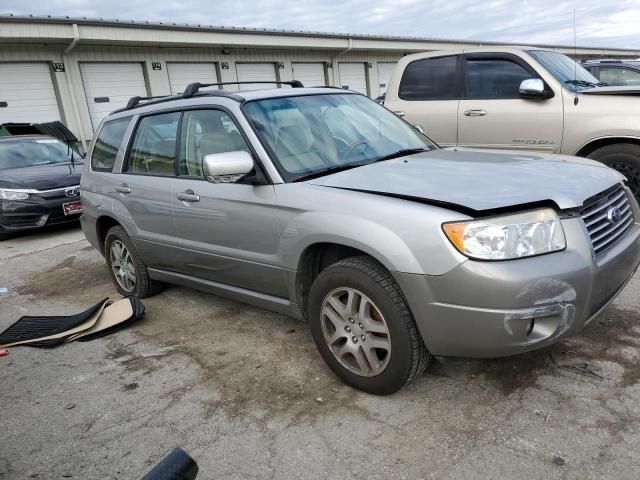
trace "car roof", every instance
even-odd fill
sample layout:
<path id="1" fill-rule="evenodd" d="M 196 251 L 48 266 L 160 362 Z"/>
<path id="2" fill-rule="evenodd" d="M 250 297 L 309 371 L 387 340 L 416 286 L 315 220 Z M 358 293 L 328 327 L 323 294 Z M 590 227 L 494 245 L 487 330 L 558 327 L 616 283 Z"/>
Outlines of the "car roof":
<path id="1" fill-rule="evenodd" d="M 341 88 L 322 87 L 286 88 L 276 88 L 260 90 L 242 90 L 234 93 L 239 96 L 245 101 L 260 100 L 260 99 L 284 97 L 323 94 L 338 94 L 342 93 L 355 94 L 359 93 Z"/>

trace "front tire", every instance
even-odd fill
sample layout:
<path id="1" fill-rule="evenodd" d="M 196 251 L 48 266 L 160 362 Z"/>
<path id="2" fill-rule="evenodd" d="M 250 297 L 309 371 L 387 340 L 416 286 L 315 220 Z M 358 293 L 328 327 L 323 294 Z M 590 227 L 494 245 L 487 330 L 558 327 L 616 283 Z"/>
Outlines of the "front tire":
<path id="1" fill-rule="evenodd" d="M 311 332 L 315 343 L 321 355 L 330 368 L 346 383 L 359 390 L 378 395 L 392 394 L 408 384 L 428 366 L 431 356 L 424 345 L 405 299 L 399 287 L 387 270 L 377 262 L 367 256 L 357 256 L 340 261 L 324 269 L 314 281 L 310 291 L 307 306 Z"/>
<path id="2" fill-rule="evenodd" d="M 599 161 L 612 168 L 618 171 L 627 177 L 628 185 L 637 200 L 640 202 L 640 145 L 628 143 L 619 143 L 602 147 L 589 154 L 588 158 Z"/>
<path id="3" fill-rule="evenodd" d="M 164 284 L 149 278 L 146 264 L 141 259 L 131 239 L 122 227 L 116 226 L 108 230 L 105 240 L 105 257 L 112 280 L 119 293 L 125 296 L 135 295 L 142 299 L 155 295 L 163 290 Z"/>

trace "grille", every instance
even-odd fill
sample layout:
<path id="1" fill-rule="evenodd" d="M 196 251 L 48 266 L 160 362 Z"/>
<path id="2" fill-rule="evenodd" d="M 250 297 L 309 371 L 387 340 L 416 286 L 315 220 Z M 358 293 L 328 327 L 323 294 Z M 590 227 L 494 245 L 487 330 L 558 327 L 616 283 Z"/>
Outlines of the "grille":
<path id="1" fill-rule="evenodd" d="M 630 202 L 626 193 L 621 184 L 612 191 L 603 195 L 598 199 L 583 209 L 580 214 L 588 231 L 595 253 L 599 254 L 614 245 L 632 225 L 634 220 Z M 620 214 L 620 219 L 616 222 L 612 222 L 609 217 L 610 212 L 613 208 L 617 208 Z"/>

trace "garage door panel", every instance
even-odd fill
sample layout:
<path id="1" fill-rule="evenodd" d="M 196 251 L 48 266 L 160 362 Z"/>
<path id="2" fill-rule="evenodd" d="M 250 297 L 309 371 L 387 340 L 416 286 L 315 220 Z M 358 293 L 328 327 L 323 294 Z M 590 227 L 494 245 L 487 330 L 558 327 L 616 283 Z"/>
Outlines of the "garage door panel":
<path id="1" fill-rule="evenodd" d="M 385 94 L 387 90 L 389 82 L 394 71 L 397 63 L 385 62 L 378 62 L 378 75 L 379 95 Z"/>
<path id="2" fill-rule="evenodd" d="M 61 117 L 49 65 L 43 61 L 38 63 L 0 63 L 0 102 L 6 102 L 8 106 L 0 108 L 0 123 L 13 122 L 19 123 L 26 122 L 47 122 L 61 120 Z"/>
<path id="3" fill-rule="evenodd" d="M 365 68 L 364 63 L 339 63 L 339 71 L 340 87 L 345 88 L 365 94 L 367 94 L 367 86 Z"/>
<path id="4" fill-rule="evenodd" d="M 195 82 L 204 83 L 215 83 L 219 82 L 215 63 L 168 63 L 167 67 L 170 85 L 171 93 L 174 94 L 182 93 L 188 84 Z M 217 89 L 217 87 L 210 87 L 210 89 Z"/>
<path id="5" fill-rule="evenodd" d="M 275 82 L 277 79 L 275 69 L 275 65 L 272 63 L 236 63 L 236 69 L 237 77 L 239 82 L 264 81 Z M 247 84 L 239 86 L 241 90 L 255 90 L 275 87 L 277 85 L 257 84 Z"/>
<path id="6" fill-rule="evenodd" d="M 125 106 L 131 97 L 148 95 L 142 67 L 140 63 L 81 63 L 80 68 L 92 125 L 95 130 L 103 118 L 112 111 Z M 103 99 L 108 98 L 107 102 L 96 102 L 96 99 Z"/>
<path id="7" fill-rule="evenodd" d="M 325 69 L 323 63 L 309 63 L 295 62 L 292 64 L 293 78 L 302 82 L 305 87 L 318 86 L 326 86 Z"/>

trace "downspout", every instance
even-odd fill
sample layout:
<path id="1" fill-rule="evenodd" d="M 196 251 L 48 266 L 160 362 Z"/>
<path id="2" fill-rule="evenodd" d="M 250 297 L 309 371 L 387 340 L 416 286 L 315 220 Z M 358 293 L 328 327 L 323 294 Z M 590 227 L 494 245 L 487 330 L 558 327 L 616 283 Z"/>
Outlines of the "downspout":
<path id="1" fill-rule="evenodd" d="M 341 56 L 349 52 L 353 47 L 353 43 L 352 38 L 348 37 L 348 47 L 344 50 L 339 52 L 332 57 L 331 58 L 332 73 L 333 81 L 333 86 L 339 86 L 339 82 L 338 67 L 337 62 L 335 61 L 337 57 Z"/>
<path id="2" fill-rule="evenodd" d="M 87 144 L 84 133 L 84 128 L 82 127 L 78 105 L 76 99 L 76 92 L 71 73 L 67 67 L 65 69 L 69 90 L 69 94 L 71 101 L 74 115 L 74 119 L 78 129 L 81 130 L 77 133 L 82 137 L 80 140 L 82 144 L 85 155 L 87 152 Z M 80 36 L 78 26 L 75 22 L 72 26 L 73 30 L 73 39 L 63 52 L 63 61 L 66 65 L 70 65 L 69 59 L 68 55 L 80 41 Z"/>

